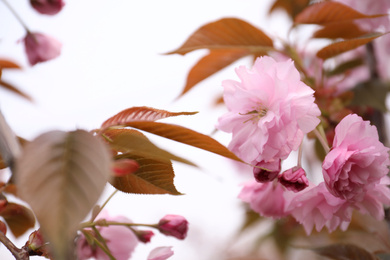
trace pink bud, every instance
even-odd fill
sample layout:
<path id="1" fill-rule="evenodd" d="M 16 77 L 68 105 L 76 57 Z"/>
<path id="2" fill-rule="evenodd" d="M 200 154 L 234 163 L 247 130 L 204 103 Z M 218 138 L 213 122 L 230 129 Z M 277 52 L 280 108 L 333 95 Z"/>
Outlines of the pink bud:
<path id="1" fill-rule="evenodd" d="M 154 233 L 152 231 L 148 230 L 144 231 L 142 230 L 138 230 L 137 229 L 136 234 L 139 240 L 140 241 L 144 243 L 147 243 L 151 241 L 151 239 L 154 235 Z"/>
<path id="2" fill-rule="evenodd" d="M 52 37 L 39 33 L 32 33 L 28 32 L 24 39 L 25 48 L 29 62 L 32 66 L 40 62 L 44 62 L 55 58 L 59 56 L 61 51 L 62 44 L 58 41 Z"/>
<path id="3" fill-rule="evenodd" d="M 50 15 L 54 15 L 61 11 L 63 7 L 66 4 L 61 0 L 30 0 L 30 3 L 35 10 L 42 14 Z"/>
<path id="4" fill-rule="evenodd" d="M 43 237 L 39 229 L 30 234 L 29 238 L 24 247 L 26 247 L 31 255 L 38 255 L 50 258 L 49 248 L 48 247 L 46 242 L 45 242 Z"/>
<path id="5" fill-rule="evenodd" d="M 273 181 L 278 175 L 280 171 L 281 167 L 281 161 L 279 158 L 279 160 L 267 162 L 262 161 L 257 163 L 255 168 L 254 166 L 253 170 L 254 178 L 255 178 L 257 182 L 259 182 L 263 183 Z"/>
<path id="6" fill-rule="evenodd" d="M 135 172 L 139 169 L 139 164 L 134 160 L 126 158 L 124 158 L 122 159 L 117 160 L 113 163 L 112 172 L 113 170 L 113 175 L 117 177 L 122 177 Z"/>
<path id="7" fill-rule="evenodd" d="M 167 215 L 161 219 L 158 224 L 158 228 L 160 232 L 168 236 L 172 236 L 177 238 L 179 239 L 183 239 L 186 237 L 188 229 L 188 222 L 184 217 L 177 215 Z"/>
<path id="8" fill-rule="evenodd" d="M 148 260 L 165 260 L 167 259 L 174 254 L 174 253 L 171 248 L 173 247 L 158 247 L 154 249 L 150 252 L 150 253 L 147 259 Z"/>
<path id="9" fill-rule="evenodd" d="M 297 166 L 283 172 L 278 178 L 279 182 L 285 187 L 289 190 L 293 191 L 294 192 L 298 192 L 304 189 L 309 186 L 309 183 L 305 172 L 303 168 Z"/>

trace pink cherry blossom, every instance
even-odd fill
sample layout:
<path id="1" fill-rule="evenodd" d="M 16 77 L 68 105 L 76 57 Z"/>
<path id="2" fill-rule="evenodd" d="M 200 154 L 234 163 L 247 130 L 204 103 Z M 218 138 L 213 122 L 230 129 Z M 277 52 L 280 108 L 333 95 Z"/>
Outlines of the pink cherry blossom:
<path id="1" fill-rule="evenodd" d="M 174 253 L 171 248 L 173 247 L 158 247 L 154 249 L 150 252 L 150 253 L 147 259 L 148 260 L 163 260 L 167 259 L 173 255 Z"/>
<path id="2" fill-rule="evenodd" d="M 390 150 L 379 141 L 376 127 L 370 125 L 369 121 L 363 121 L 363 119 L 355 114 L 351 114 L 342 119 L 335 129 L 335 135 L 332 149 L 326 156 L 323 163 L 323 174 L 326 185 L 330 192 L 335 196 L 345 199 L 357 201 L 362 201 L 367 191 L 372 190 L 375 185 L 379 184 L 382 178 L 387 175 L 390 162 L 388 152 Z"/>
<path id="3" fill-rule="evenodd" d="M 138 243 L 138 239 L 136 235 L 128 227 L 117 225 L 113 225 L 106 227 L 97 227 L 97 228 L 101 235 L 105 240 L 105 242 L 111 254 L 118 260 L 128 260 Z M 80 234 L 79 239 L 78 237 L 76 247 L 78 259 L 82 260 L 91 258 L 92 257 L 98 260 L 110 260 L 109 256 L 98 246 L 94 243 L 93 245 L 89 244 L 84 234 Z M 124 223 L 132 223 L 128 218 L 122 216 L 110 217 L 107 213 L 103 212 L 96 219 L 104 219 L 107 221 L 112 221 Z M 92 230 L 85 231 L 93 234 Z"/>
<path id="4" fill-rule="evenodd" d="M 291 202 L 287 207 L 287 211 L 291 212 L 291 214 L 298 222 L 302 224 L 308 236 L 314 227 L 319 232 L 325 225 L 331 233 L 339 227 L 344 231 L 346 230 L 351 220 L 353 209 L 347 201 L 333 196 L 328 190 L 323 182 L 316 186 L 314 185 L 298 193 L 293 197 Z"/>
<path id="5" fill-rule="evenodd" d="M 300 75 L 291 60 L 281 62 L 277 62 L 271 57 L 265 56 L 257 59 L 252 69 L 242 66 L 235 70 L 241 81 L 225 80 L 222 84 L 224 88 L 224 101 L 229 111 L 224 115 L 220 117 L 217 127 L 221 130 L 232 134 L 232 140 L 227 147 L 245 161 L 250 163 L 262 161 L 266 162 L 274 160 L 287 158 L 291 151 L 298 148 L 304 135 L 314 129 L 319 122 L 320 111 L 314 101 L 313 95 L 314 91 L 300 80 Z"/>
<path id="6" fill-rule="evenodd" d="M 288 199 L 290 194 L 290 192 L 284 190 L 283 186 L 280 183 L 276 182 L 259 183 L 255 181 L 252 181 L 246 184 L 245 184 L 238 197 L 243 201 L 249 203 L 251 209 L 263 216 L 267 217 L 271 217 L 277 219 L 289 215 L 285 208 L 288 203 Z"/>
<path id="7" fill-rule="evenodd" d="M 50 15 L 54 15 L 61 11 L 63 7 L 66 4 L 61 0 L 30 0 L 30 3 L 35 10 L 42 14 Z"/>
<path id="8" fill-rule="evenodd" d="M 62 44 L 55 39 L 49 36 L 39 33 L 32 33 L 28 32 L 24 39 L 25 48 L 29 62 L 32 66 L 40 62 L 44 62 L 55 58 L 59 56 L 61 51 Z"/>
<path id="9" fill-rule="evenodd" d="M 273 180 L 277 177 L 280 172 L 281 168 L 281 161 L 279 158 L 279 160 L 268 162 L 267 163 L 263 161 L 256 164 L 256 167 L 253 168 L 253 174 L 256 181 L 261 182 L 268 182 Z"/>
<path id="10" fill-rule="evenodd" d="M 161 219 L 158 224 L 158 228 L 160 232 L 168 236 L 172 236 L 177 238 L 179 239 L 183 239 L 186 237 L 188 230 L 188 221 L 183 217 L 179 215 L 167 215 Z"/>
<path id="11" fill-rule="evenodd" d="M 293 192 L 297 192 L 302 190 L 309 186 L 309 182 L 306 176 L 306 174 L 303 168 L 299 167 L 293 167 L 283 172 L 278 178 L 279 182 L 287 189 L 293 191 Z"/>

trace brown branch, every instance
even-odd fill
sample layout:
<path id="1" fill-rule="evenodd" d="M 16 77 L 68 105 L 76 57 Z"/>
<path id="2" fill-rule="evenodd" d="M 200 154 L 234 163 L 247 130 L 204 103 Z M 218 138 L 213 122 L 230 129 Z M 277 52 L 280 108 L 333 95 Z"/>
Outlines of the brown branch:
<path id="1" fill-rule="evenodd" d="M 0 233 L 0 241 L 12 254 L 15 258 L 17 260 L 29 260 L 29 254 L 26 250 L 17 248 L 5 235 L 1 230 Z"/>

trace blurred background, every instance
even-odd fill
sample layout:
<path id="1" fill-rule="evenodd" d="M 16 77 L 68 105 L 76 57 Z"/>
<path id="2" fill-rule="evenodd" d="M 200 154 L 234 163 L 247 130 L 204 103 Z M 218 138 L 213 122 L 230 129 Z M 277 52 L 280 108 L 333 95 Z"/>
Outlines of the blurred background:
<path id="1" fill-rule="evenodd" d="M 184 56 L 163 54 L 178 48 L 196 29 L 207 23 L 226 17 L 240 18 L 258 27 L 272 37 L 286 38 L 289 20 L 281 13 L 267 14 L 272 0 L 207 0 L 189 1 L 171 0 L 159 1 L 155 0 L 135 1 L 125 0 L 105 1 L 99 0 L 67 1 L 63 10 L 55 16 L 40 15 L 33 10 L 27 0 L 9 1 L 33 32 L 40 32 L 53 36 L 64 44 L 59 58 L 29 67 L 21 40 L 25 35 L 25 30 L 0 0 L 0 58 L 10 59 L 21 65 L 23 70 L 7 70 L 3 72 L 3 78 L 34 98 L 32 103 L 0 88 L 0 109 L 16 134 L 27 139 L 32 139 L 44 132 L 55 129 L 66 130 L 84 129 L 91 130 L 99 127 L 104 120 L 125 109 L 134 106 L 147 106 L 176 112 L 183 111 L 199 111 L 197 115 L 172 118 L 164 121 L 182 125 L 205 134 L 211 134 L 219 116 L 225 112 L 224 106 L 215 106 L 215 101 L 222 93 L 221 81 L 225 79 L 237 79 L 233 69 L 239 65 L 251 65 L 251 58 L 242 59 L 203 82 L 182 97 L 178 98 L 185 84 L 186 76 L 190 69 L 207 51 L 202 50 L 193 52 Z M 150 244 L 139 244 L 132 259 L 145 259 L 150 251 L 157 246 L 172 246 L 175 253 L 171 260 L 193 260 L 224 259 L 237 246 L 245 248 L 245 242 L 236 244 L 235 235 L 243 221 L 244 209 L 237 197 L 241 184 L 251 173 L 251 169 L 239 168 L 232 162 L 211 153 L 153 136 L 147 135 L 156 144 L 196 163 L 199 169 L 174 162 L 176 188 L 185 196 L 117 194 L 108 204 L 107 209 L 110 215 L 124 215 L 138 223 L 155 223 L 166 214 L 179 214 L 187 218 L 190 223 L 188 236 L 183 242 L 157 233 Z M 231 136 L 217 132 L 212 136 L 226 146 Z M 14 259 L 5 247 L 0 244 L 0 259 Z M 104 200 L 112 193 L 113 189 L 109 184 L 100 201 Z M 17 246 L 23 246 L 28 236 L 17 240 Z"/>

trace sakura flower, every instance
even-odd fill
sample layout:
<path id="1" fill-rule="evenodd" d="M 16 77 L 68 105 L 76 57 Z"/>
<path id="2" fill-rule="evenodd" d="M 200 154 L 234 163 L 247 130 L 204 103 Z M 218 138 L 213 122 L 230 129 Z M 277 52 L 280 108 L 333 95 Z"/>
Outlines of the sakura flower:
<path id="1" fill-rule="evenodd" d="M 177 238 L 179 239 L 183 239 L 186 237 L 188 230 L 188 221 L 183 217 L 179 215 L 167 215 L 161 219 L 158 224 L 158 228 L 160 232 L 168 236 L 172 236 Z"/>
<path id="2" fill-rule="evenodd" d="M 118 260 L 128 260 L 138 243 L 138 239 L 136 235 L 128 227 L 117 225 L 113 225 L 106 227 L 96 227 L 104 239 L 109 251 L 113 257 Z M 76 244 L 76 248 L 78 259 L 82 260 L 91 258 L 92 257 L 98 260 L 108 260 L 111 258 L 96 244 L 90 244 L 84 234 L 81 234 L 78 238 Z M 111 221 L 127 223 L 131 222 L 128 218 L 121 216 L 112 217 L 108 216 L 104 211 L 103 214 L 100 214 L 97 219 L 104 219 L 107 221 Z M 94 237 L 98 238 L 92 230 L 85 230 L 85 232 Z"/>
<path id="3" fill-rule="evenodd" d="M 324 179 L 327 187 L 334 196 L 349 200 L 362 201 L 366 193 L 374 188 L 388 172 L 388 167 L 390 166 L 389 153 L 388 155 L 389 148 L 385 147 L 379 140 L 377 130 L 375 126 L 371 126 L 368 121 L 363 121 L 363 119 L 355 114 L 351 114 L 342 119 L 335 129 L 335 135 L 332 149 L 326 156 L 322 166 Z"/>
<path id="4" fill-rule="evenodd" d="M 280 175 L 279 175 L 278 179 L 281 184 L 289 190 L 296 192 L 300 191 L 304 189 L 309 186 L 309 182 L 306 176 L 306 174 L 303 168 L 299 167 L 294 167 L 285 171 Z"/>
<path id="5" fill-rule="evenodd" d="M 150 252 L 150 253 L 147 259 L 148 260 L 163 260 L 167 259 L 174 254 L 174 253 L 171 248 L 173 247 L 158 247 L 154 249 Z"/>
<path id="6" fill-rule="evenodd" d="M 288 203 L 284 195 L 285 191 L 281 184 L 277 182 L 272 182 L 260 183 L 253 181 L 245 184 L 238 197 L 243 201 L 250 204 L 251 209 L 263 216 L 267 217 L 271 217 L 277 219 L 285 216 L 289 213 L 284 209 Z"/>
<path id="7" fill-rule="evenodd" d="M 274 180 L 278 175 L 281 169 L 281 160 L 279 159 L 280 160 L 272 161 L 265 163 L 264 161 L 257 163 L 255 168 L 254 166 L 253 170 L 254 178 L 259 182 L 268 182 Z"/>
<path id="8" fill-rule="evenodd" d="M 265 56 L 257 59 L 252 69 L 242 66 L 235 70 L 241 81 L 225 80 L 222 84 L 224 88 L 224 101 L 229 111 L 224 115 L 220 117 L 217 127 L 221 130 L 232 134 L 232 140 L 228 146 L 230 150 L 247 162 L 266 162 L 287 158 L 291 151 L 298 148 L 304 135 L 314 129 L 319 122 L 320 111 L 314 101 L 313 95 L 314 91 L 300 80 L 300 75 L 291 60 L 280 62 L 276 62 L 273 58 Z"/>
<path id="9" fill-rule="evenodd" d="M 61 51 L 62 44 L 55 39 L 49 36 L 39 33 L 32 33 L 28 32 L 24 39 L 25 48 L 29 62 L 32 66 L 40 62 L 44 62 L 55 58 L 59 56 Z"/>
<path id="10" fill-rule="evenodd" d="M 309 235 L 314 227 L 319 232 L 325 225 L 328 229 L 331 233 L 339 227 L 344 231 L 346 230 L 351 220 L 353 209 L 348 202 L 332 195 L 328 190 L 323 182 L 316 186 L 313 185 L 303 191 L 296 194 L 288 206 L 286 210 L 290 212 L 293 217 L 300 223 L 302 224 L 307 234 Z"/>
<path id="11" fill-rule="evenodd" d="M 61 0 L 30 0 L 30 3 L 35 10 L 42 14 L 50 15 L 54 15 L 61 11 L 63 7 L 66 4 Z"/>

